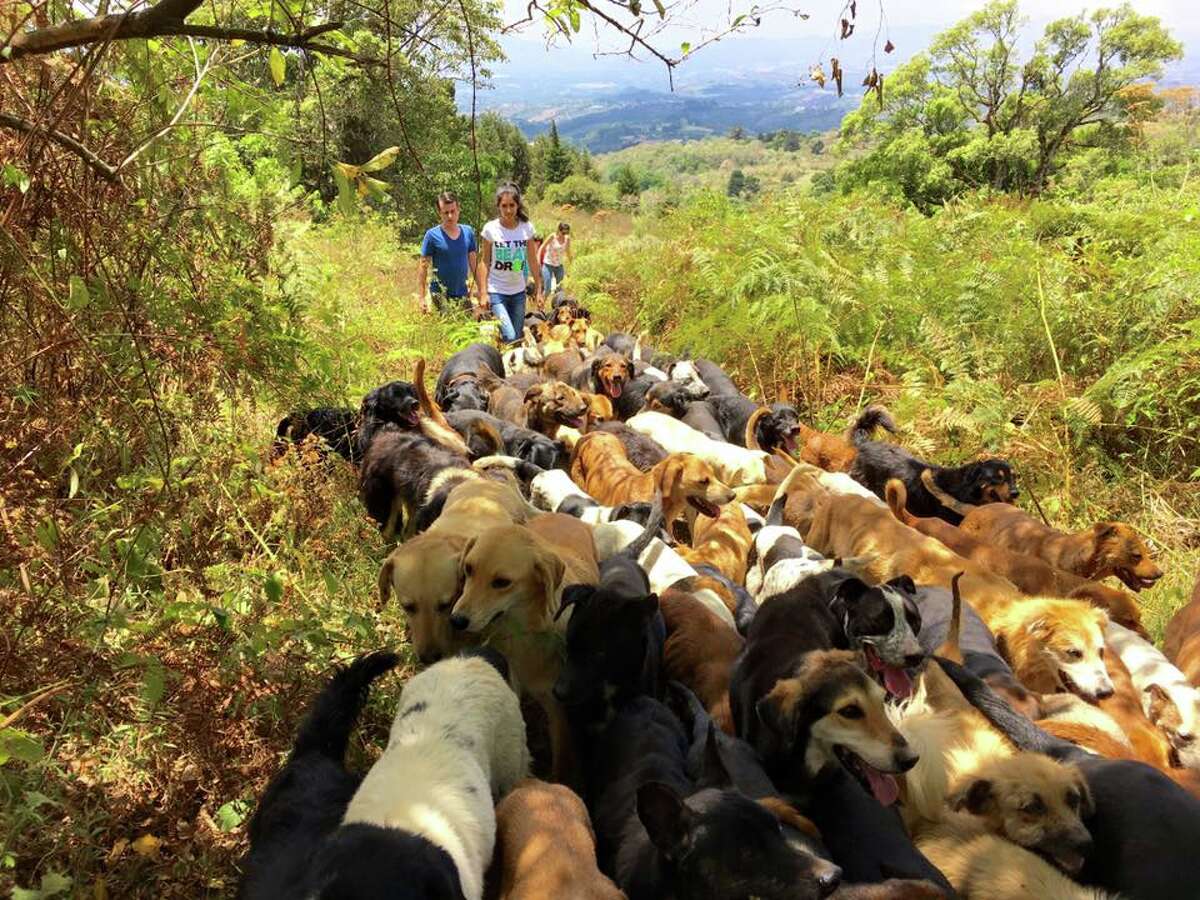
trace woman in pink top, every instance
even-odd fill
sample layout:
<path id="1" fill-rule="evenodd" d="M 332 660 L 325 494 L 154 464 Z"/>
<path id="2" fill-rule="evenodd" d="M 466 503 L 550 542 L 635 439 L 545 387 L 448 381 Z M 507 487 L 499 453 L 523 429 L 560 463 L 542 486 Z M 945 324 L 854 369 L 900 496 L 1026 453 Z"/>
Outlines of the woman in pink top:
<path id="1" fill-rule="evenodd" d="M 555 287 L 560 287 L 565 275 L 565 262 L 572 261 L 570 226 L 567 222 L 560 222 L 556 233 L 543 243 L 541 252 L 542 270 L 542 284 L 545 295 L 549 296 Z"/>

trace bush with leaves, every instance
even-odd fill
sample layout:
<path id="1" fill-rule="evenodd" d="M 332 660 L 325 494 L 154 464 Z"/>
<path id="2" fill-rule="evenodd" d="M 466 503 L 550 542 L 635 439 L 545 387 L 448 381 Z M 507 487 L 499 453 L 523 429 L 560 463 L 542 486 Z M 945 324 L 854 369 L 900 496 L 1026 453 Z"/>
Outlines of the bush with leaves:
<path id="1" fill-rule="evenodd" d="M 614 188 L 580 175 L 571 175 L 561 183 L 548 186 L 544 199 L 549 202 L 558 205 L 571 205 L 590 212 L 594 212 L 603 208 L 615 208 L 617 199 Z"/>

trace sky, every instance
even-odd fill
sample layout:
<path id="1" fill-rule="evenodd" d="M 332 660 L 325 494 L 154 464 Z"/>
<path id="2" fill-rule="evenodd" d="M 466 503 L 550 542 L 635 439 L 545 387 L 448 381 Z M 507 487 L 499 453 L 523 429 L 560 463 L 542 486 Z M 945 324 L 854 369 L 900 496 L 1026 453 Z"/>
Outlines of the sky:
<path id="1" fill-rule="evenodd" d="M 804 71 L 817 60 L 840 55 L 844 66 L 857 68 L 874 56 L 880 58 L 883 72 L 924 47 L 933 35 L 984 5 L 985 0 L 882 0 L 886 21 L 881 29 L 880 0 L 859 0 L 857 32 L 846 42 L 836 41 L 837 20 L 842 16 L 841 0 L 781 0 L 810 15 L 806 21 L 783 9 L 766 14 L 760 27 L 705 48 L 676 70 L 676 85 L 757 71 Z M 560 38 L 547 49 L 544 24 L 536 22 L 501 40 L 510 61 L 494 67 L 498 85 L 555 75 L 580 83 L 606 87 L 636 83 L 653 90 L 668 89 L 664 66 L 651 62 L 638 63 L 621 57 L 594 57 L 598 40 L 586 20 L 582 32 L 568 45 Z M 682 41 L 697 45 L 706 32 L 701 23 L 725 22 L 754 5 L 771 7 L 774 0 L 683 0 L 672 15 L 691 24 L 674 27 L 656 38 L 655 44 L 676 53 Z M 1159 16 L 1184 45 L 1188 57 L 1194 60 L 1200 47 L 1200 3 L 1195 0 L 1133 0 L 1132 6 L 1140 13 Z M 1105 6 L 1115 6 L 1119 0 L 1085 3 L 1074 0 L 1025 1 L 1021 6 L 1037 33 L 1051 19 Z M 527 0 L 504 0 L 507 23 L 524 17 Z M 621 43 L 602 33 L 598 46 L 611 50 Z M 897 51 L 885 59 L 880 50 L 889 36 Z M 652 0 L 645 0 L 651 22 L 655 19 Z M 882 35 L 875 41 L 877 27 Z"/>

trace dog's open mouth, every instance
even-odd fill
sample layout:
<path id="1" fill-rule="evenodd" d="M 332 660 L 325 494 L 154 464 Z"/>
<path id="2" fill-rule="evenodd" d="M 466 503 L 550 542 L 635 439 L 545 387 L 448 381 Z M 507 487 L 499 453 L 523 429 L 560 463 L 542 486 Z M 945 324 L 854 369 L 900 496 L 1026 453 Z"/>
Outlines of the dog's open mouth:
<path id="1" fill-rule="evenodd" d="M 620 377 L 612 377 L 614 378 L 602 379 L 606 394 L 612 399 L 620 398 L 623 389 Z"/>
<path id="2" fill-rule="evenodd" d="M 844 767 L 859 780 L 863 787 L 869 791 L 882 806 L 889 806 L 897 801 L 899 794 L 898 782 L 892 775 L 883 772 L 872 766 L 856 753 L 842 745 L 834 745 L 834 752 Z"/>
<path id="3" fill-rule="evenodd" d="M 1129 570 L 1125 569 L 1118 569 L 1117 574 L 1119 578 L 1127 587 L 1136 592 L 1152 587 L 1157 581 L 1160 576 L 1153 578 L 1144 578 Z"/>
<path id="4" fill-rule="evenodd" d="M 1064 691 L 1074 694 L 1091 703 L 1096 702 L 1098 698 L 1094 692 L 1086 691 L 1081 688 L 1068 673 L 1059 668 L 1057 674 Z"/>
<path id="5" fill-rule="evenodd" d="M 798 439 L 801 433 L 799 427 L 796 427 L 783 434 L 781 441 L 784 450 L 790 455 L 795 455 L 798 444 Z"/>
<path id="6" fill-rule="evenodd" d="M 913 679 L 906 668 L 890 665 L 883 660 L 873 646 L 869 644 L 863 644 L 864 654 L 877 680 L 881 682 L 889 694 L 899 699 L 906 699 L 912 694 L 913 686 Z"/>
<path id="7" fill-rule="evenodd" d="M 688 503 L 703 514 L 711 518 L 717 518 L 720 514 L 720 508 L 715 504 L 703 498 L 695 497 L 688 497 Z"/>
<path id="8" fill-rule="evenodd" d="M 577 429 L 584 429 L 586 422 L 586 409 L 583 413 L 573 414 L 568 414 L 564 412 L 560 412 L 557 417 L 561 424 Z"/>
<path id="9" fill-rule="evenodd" d="M 1048 863 L 1069 875 L 1077 875 L 1082 869 L 1086 860 L 1082 853 L 1073 849 L 1064 847 L 1056 849 L 1029 848 Z"/>
<path id="10" fill-rule="evenodd" d="M 411 426 L 415 427 L 419 425 L 419 410 L 415 408 L 414 409 L 400 413 L 400 417 L 403 422 Z"/>

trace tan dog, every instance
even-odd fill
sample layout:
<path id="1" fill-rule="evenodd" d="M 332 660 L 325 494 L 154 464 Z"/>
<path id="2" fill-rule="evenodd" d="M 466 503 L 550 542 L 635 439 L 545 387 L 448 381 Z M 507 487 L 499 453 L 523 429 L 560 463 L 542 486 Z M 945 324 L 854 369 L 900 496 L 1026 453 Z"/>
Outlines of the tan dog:
<path id="1" fill-rule="evenodd" d="M 1129 740 L 1135 755 L 1138 759 L 1163 771 L 1171 769 L 1171 745 L 1167 735 L 1146 716 L 1141 699 L 1131 677 L 1118 652 L 1111 650 L 1105 655 L 1104 662 L 1113 687 L 1113 694 L 1099 702 L 1097 706 L 1114 720 Z"/>
<path id="2" fill-rule="evenodd" d="M 734 500 L 734 492 L 719 480 L 708 464 L 691 454 L 672 454 L 644 474 L 631 463 L 620 440 L 611 434 L 596 432 L 585 435 L 573 447 L 570 471 L 571 477 L 582 489 L 603 505 L 613 506 L 636 501 L 651 501 L 657 492 L 662 494 L 665 524 L 669 534 L 674 522 L 684 516 L 688 507 L 714 517 L 720 514 L 718 507 Z"/>
<path id="3" fill-rule="evenodd" d="M 1021 595 L 1011 583 L 980 565 L 956 554 L 940 542 L 919 533 L 897 520 L 886 507 L 858 495 L 826 493 L 818 486 L 810 486 L 807 494 L 789 494 L 785 514 L 785 522 L 797 527 L 807 545 L 829 558 L 870 557 L 863 576 L 870 583 L 882 583 L 900 575 L 909 575 L 917 584 L 950 587 L 953 576 L 962 571 L 961 591 L 976 608 L 986 597 L 997 603 L 1018 600 Z M 809 504 L 809 512 L 799 511 L 804 501 Z"/>
<path id="4" fill-rule="evenodd" d="M 582 429 L 589 409 L 588 405 L 579 391 L 560 381 L 551 381 L 533 385 L 524 394 L 525 426 L 552 438 L 560 425 Z"/>
<path id="5" fill-rule="evenodd" d="M 548 715 L 555 781 L 575 779 L 574 762 L 566 713 L 552 692 L 562 667 L 566 626 L 570 615 L 558 616 L 562 590 L 570 584 L 595 584 L 600 577 L 590 527 L 572 516 L 549 513 L 534 518 L 527 527 L 516 525 L 493 526 L 468 540 L 460 558 L 463 589 L 451 612 L 450 623 L 457 631 L 480 635 L 508 659 L 516 683 L 542 705 Z"/>
<path id="6" fill-rule="evenodd" d="M 597 867 L 594 835 L 588 813 L 581 799 L 568 788 L 534 779 L 528 779 L 519 783 L 496 807 L 496 844 L 494 868 L 500 872 L 499 900 L 625 900 L 626 896 Z"/>
<path id="7" fill-rule="evenodd" d="M 566 379 L 575 369 L 581 365 L 585 357 L 581 351 L 575 348 L 567 349 L 560 346 L 554 349 L 544 346 L 540 349 L 544 356 L 542 370 L 548 377 L 558 380 Z"/>
<path id="8" fill-rule="evenodd" d="M 971 600 L 978 613 L 995 635 L 998 649 L 1011 665 L 1017 678 L 1030 690 L 1040 694 L 1065 690 L 1090 701 L 1100 700 L 1113 695 L 1113 684 L 1105 668 L 1104 631 L 1108 616 L 1083 601 L 1053 598 L 996 599 L 983 596 Z"/>
<path id="9" fill-rule="evenodd" d="M 452 630 L 450 623 L 450 611 L 460 591 L 458 559 L 469 538 L 492 525 L 528 522 L 538 511 L 528 505 L 512 485 L 481 478 L 459 484 L 448 495 L 441 514 L 429 529 L 393 550 L 381 567 L 378 579 L 379 609 L 384 606 L 394 591 L 405 613 L 408 638 L 421 663 L 429 665 L 475 641 L 472 636 Z"/>
<path id="10" fill-rule="evenodd" d="M 1041 558 L 1049 564 L 1086 579 L 1097 581 L 1114 574 L 1135 592 L 1154 584 L 1164 573 L 1155 563 L 1145 543 L 1130 526 L 1119 522 L 1101 522 L 1082 532 L 1064 533 L 1039 523 L 1015 506 L 1005 503 L 994 503 L 976 507 L 966 507 L 967 512 L 960 526 L 963 531 L 994 545 Z"/>
<path id="11" fill-rule="evenodd" d="M 659 607 L 665 621 L 667 636 L 663 653 L 663 662 L 667 678 L 681 682 L 695 694 L 719 728 L 732 736 L 735 731 L 729 704 L 729 684 L 734 663 L 744 644 L 741 635 L 687 592 L 672 587 L 659 594 Z"/>
<path id="12" fill-rule="evenodd" d="M 745 581 L 747 562 L 753 538 L 740 504 L 731 502 L 719 508 L 719 513 L 715 518 L 702 514 L 697 515 L 692 526 L 691 549 L 680 547 L 679 554 L 693 566 L 711 565 L 732 581 L 740 585 Z"/>
<path id="13" fill-rule="evenodd" d="M 1177 611 L 1166 627 L 1162 646 L 1165 654 L 1185 676 L 1192 685 L 1200 686 L 1200 578 L 1198 578 L 1189 602 Z"/>
<path id="14" fill-rule="evenodd" d="M 1146 633 L 1141 623 L 1140 610 L 1134 598 L 1120 591 L 1054 567 L 1040 558 L 1017 552 L 985 541 L 940 518 L 915 516 L 906 509 L 907 489 L 900 479 L 890 479 L 885 487 L 885 497 L 890 510 L 897 519 L 917 531 L 940 542 L 954 552 L 1009 580 L 1023 593 L 1029 596 L 1073 597 L 1086 600 L 1105 610 L 1113 620 L 1142 634 Z"/>
<path id="15" fill-rule="evenodd" d="M 611 400 L 604 395 L 586 392 L 580 393 L 588 407 L 588 412 L 586 416 L 586 425 L 585 432 L 593 430 L 596 424 L 613 420 L 616 416 Z"/>

